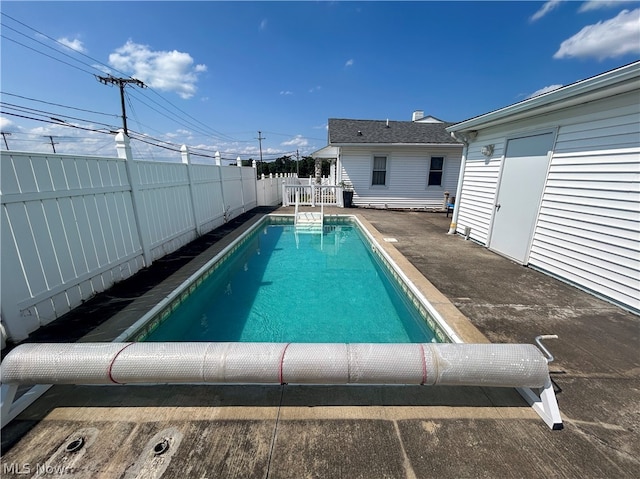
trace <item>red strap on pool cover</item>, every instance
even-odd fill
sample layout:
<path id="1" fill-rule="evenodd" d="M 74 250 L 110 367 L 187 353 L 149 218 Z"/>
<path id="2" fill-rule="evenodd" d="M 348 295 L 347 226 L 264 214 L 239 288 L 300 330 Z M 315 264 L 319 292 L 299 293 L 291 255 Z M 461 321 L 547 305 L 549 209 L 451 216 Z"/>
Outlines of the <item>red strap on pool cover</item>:
<path id="1" fill-rule="evenodd" d="M 423 372 L 421 385 L 425 385 L 427 380 L 427 369 L 426 364 L 424 347 L 422 343 L 420 343 L 419 346 L 421 351 L 422 371 Z"/>
<path id="2" fill-rule="evenodd" d="M 283 377 L 283 363 L 285 355 L 287 349 L 291 343 L 287 343 L 283 349 L 280 357 L 279 368 L 279 381 L 281 385 L 284 384 Z"/>
<path id="3" fill-rule="evenodd" d="M 108 369 L 108 376 L 111 381 L 116 384 L 122 384 L 124 383 L 120 383 L 113 378 L 112 373 L 112 369 L 115 361 L 119 354 L 134 343 L 132 342 L 133 343 L 129 343 L 122 348 L 115 354 L 110 363 Z"/>

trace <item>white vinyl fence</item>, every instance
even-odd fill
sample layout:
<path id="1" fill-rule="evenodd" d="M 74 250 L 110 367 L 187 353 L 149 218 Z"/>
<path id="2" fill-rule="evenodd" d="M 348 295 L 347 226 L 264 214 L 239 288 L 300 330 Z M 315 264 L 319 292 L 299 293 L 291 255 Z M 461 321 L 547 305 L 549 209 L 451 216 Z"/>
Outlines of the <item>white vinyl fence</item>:
<path id="1" fill-rule="evenodd" d="M 282 185 L 298 184 L 299 182 L 295 173 L 291 174 L 279 174 L 266 176 L 262 174 L 261 179 L 257 179 L 257 201 L 259 206 L 275 206 L 281 204 L 283 199 L 282 194 L 283 192 Z"/>
<path id="2" fill-rule="evenodd" d="M 23 340 L 32 332 L 62 315 L 115 283 L 132 275 L 155 260 L 177 249 L 234 217 L 257 206 L 257 182 L 254 168 L 246 167 L 192 164 L 185 146 L 182 150 L 182 164 L 133 160 L 128 138 L 121 132 L 116 137 L 117 157 L 112 158 L 2 151 L 0 156 L 1 226 L 1 255 L 0 298 L 2 325 L 8 337 L 15 341 Z"/>

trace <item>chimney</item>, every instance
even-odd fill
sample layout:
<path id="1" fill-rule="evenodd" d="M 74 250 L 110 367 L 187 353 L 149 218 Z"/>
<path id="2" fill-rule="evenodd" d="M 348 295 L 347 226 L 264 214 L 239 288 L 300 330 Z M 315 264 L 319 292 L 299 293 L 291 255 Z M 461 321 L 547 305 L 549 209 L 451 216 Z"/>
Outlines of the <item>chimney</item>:
<path id="1" fill-rule="evenodd" d="M 423 118 L 424 116 L 424 111 L 422 110 L 415 110 L 413 113 L 412 117 L 412 121 L 415 122 Z"/>

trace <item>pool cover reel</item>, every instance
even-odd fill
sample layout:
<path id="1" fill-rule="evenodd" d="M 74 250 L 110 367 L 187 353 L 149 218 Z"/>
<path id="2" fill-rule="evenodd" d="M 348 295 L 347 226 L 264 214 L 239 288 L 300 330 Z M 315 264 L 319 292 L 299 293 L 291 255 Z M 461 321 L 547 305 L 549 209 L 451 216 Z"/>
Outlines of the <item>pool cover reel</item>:
<path id="1" fill-rule="evenodd" d="M 533 388 L 549 389 L 550 383 L 547 360 L 538 348 L 529 344 L 413 344 L 269 343 L 142 342 L 138 343 L 104 343 L 24 344 L 17 347 L 7 355 L 2 364 L 2 387 L 23 384 L 118 384 L 217 383 L 256 384 L 404 384 Z M 9 406 L 13 398 L 5 394 L 3 398 L 3 410 Z"/>
<path id="2" fill-rule="evenodd" d="M 548 377 L 547 360 L 535 346 L 523 344 L 361 344 L 253 343 L 206 343 L 202 342 L 170 343 L 135 343 L 24 344 L 9 353 L 2 364 L 2 384 L 96 384 L 165 383 L 225 383 L 390 384 L 409 384 L 512 387 L 543 387 Z"/>

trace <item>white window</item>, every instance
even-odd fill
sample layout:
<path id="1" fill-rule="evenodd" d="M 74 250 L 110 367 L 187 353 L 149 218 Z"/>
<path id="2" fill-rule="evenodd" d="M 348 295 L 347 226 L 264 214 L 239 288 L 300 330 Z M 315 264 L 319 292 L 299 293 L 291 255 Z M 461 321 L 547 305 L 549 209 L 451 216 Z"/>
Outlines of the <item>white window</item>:
<path id="1" fill-rule="evenodd" d="M 386 180 L 387 156 L 374 156 L 373 161 L 372 186 L 373 185 L 383 186 L 386 185 Z"/>
<path id="2" fill-rule="evenodd" d="M 428 186 L 442 186 L 442 182 L 444 162 L 444 157 L 440 156 L 433 156 L 430 160 L 430 166 L 428 180 Z"/>

